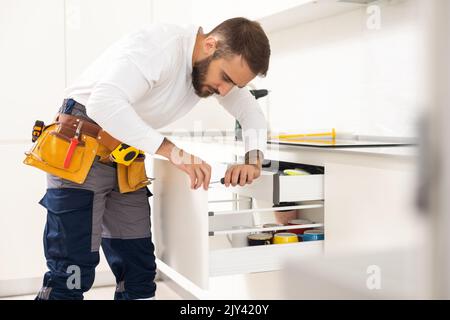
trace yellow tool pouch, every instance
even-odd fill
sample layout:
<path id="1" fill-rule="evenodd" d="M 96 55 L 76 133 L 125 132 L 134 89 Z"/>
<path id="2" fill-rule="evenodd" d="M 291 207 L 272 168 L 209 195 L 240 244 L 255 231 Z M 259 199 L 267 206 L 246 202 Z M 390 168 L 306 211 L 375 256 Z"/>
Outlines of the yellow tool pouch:
<path id="1" fill-rule="evenodd" d="M 151 184 L 150 180 L 147 176 L 145 168 L 145 155 L 141 155 L 137 158 L 128 166 L 118 163 L 117 166 L 117 176 L 119 188 L 120 193 L 127 193 L 135 191 L 147 186 L 147 185 Z"/>
<path id="2" fill-rule="evenodd" d="M 64 164 L 71 141 L 75 133 L 74 129 L 60 123 L 56 123 L 49 126 L 45 127 L 43 132 L 37 140 L 30 151 L 26 153 L 24 164 L 32 166 L 51 174 L 70 181 L 80 184 L 84 183 L 96 156 L 99 145 L 95 138 L 82 134 L 71 158 L 69 166 L 65 168 Z"/>

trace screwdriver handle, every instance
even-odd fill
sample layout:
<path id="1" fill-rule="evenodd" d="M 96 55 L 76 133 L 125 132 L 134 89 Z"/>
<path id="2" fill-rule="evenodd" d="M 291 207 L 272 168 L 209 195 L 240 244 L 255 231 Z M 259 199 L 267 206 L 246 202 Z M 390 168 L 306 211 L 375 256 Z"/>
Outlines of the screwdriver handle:
<path id="1" fill-rule="evenodd" d="M 257 99 L 267 96 L 269 92 L 267 89 L 261 89 L 259 90 L 250 90 L 250 92 L 255 98 L 256 99 Z"/>
<path id="2" fill-rule="evenodd" d="M 64 168 L 67 169 L 69 168 L 72 157 L 76 148 L 79 143 L 79 140 L 76 138 L 72 138 L 70 139 L 70 143 L 65 159 L 64 164 Z"/>

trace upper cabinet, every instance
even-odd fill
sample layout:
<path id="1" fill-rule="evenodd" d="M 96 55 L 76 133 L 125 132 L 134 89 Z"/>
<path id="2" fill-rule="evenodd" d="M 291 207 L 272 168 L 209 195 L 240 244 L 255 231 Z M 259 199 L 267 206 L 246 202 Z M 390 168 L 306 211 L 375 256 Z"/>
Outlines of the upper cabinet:
<path id="1" fill-rule="evenodd" d="M 203 26 L 205 33 L 221 22 L 229 18 L 240 16 L 255 20 L 298 6 L 304 3 L 311 2 L 311 0 L 284 0 L 280 1 L 266 0 L 247 0 L 238 2 L 225 2 L 205 0 L 167 0 L 163 1 L 157 0 L 153 0 L 152 4 L 153 10 L 153 21 L 158 22 L 182 24 L 194 24 Z"/>
<path id="2" fill-rule="evenodd" d="M 215 3 L 211 7 L 211 1 L 207 0 L 196 0 L 192 2 L 192 14 L 193 22 L 202 25 L 206 33 L 210 31 L 214 26 L 227 19 L 240 16 L 259 21 L 267 32 L 272 32 L 298 24 L 310 21 L 356 9 L 365 5 L 349 1 L 329 0 L 284 0 L 280 1 L 266 0 L 250 0 L 240 1 L 238 6 L 232 5 L 228 2 Z M 211 8 L 211 10 L 205 10 L 205 8 Z"/>
<path id="3" fill-rule="evenodd" d="M 239 1 L 238 5 L 233 5 L 228 2 L 215 2 L 213 6 L 209 0 L 197 0 L 192 1 L 193 11 L 193 18 L 195 22 L 203 26 L 206 32 L 210 31 L 215 26 L 221 22 L 229 18 L 242 16 L 254 20 L 258 20 L 264 17 L 289 9 L 307 2 L 311 2 L 311 0 L 285 0 L 281 1 L 265 0 L 251 0 Z"/>

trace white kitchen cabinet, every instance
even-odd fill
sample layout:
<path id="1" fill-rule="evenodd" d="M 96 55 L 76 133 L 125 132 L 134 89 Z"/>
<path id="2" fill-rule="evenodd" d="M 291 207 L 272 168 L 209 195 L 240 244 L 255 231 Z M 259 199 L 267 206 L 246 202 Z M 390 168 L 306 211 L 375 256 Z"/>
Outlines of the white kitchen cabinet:
<path id="1" fill-rule="evenodd" d="M 311 2 L 311 0 L 285 0 L 281 1 L 261 0 L 252 0 L 240 1 L 238 5 L 232 5 L 228 2 L 220 2 L 214 3 L 214 13 L 210 10 L 205 9 L 211 7 L 211 1 L 203 0 L 196 0 L 192 2 L 193 8 L 193 19 L 202 25 L 208 33 L 214 26 L 227 19 L 234 17 L 244 17 L 255 20 L 286 10 L 305 3 Z"/>
<path id="2" fill-rule="evenodd" d="M 376 165 L 339 163 L 326 163 L 325 196 L 327 205 L 325 209 L 325 223 L 327 227 L 326 253 L 357 252 L 366 252 L 370 250 L 386 251 L 394 248 L 407 247 L 412 247 L 426 239 L 425 235 L 426 225 L 424 217 L 419 214 L 415 201 L 416 197 L 416 171 L 413 163 L 406 161 L 380 161 Z"/>
<path id="3" fill-rule="evenodd" d="M 282 287 L 286 264 L 295 259 L 296 263 L 320 260 L 331 255 L 373 253 L 376 258 L 379 252 L 418 248 L 426 237 L 427 224 L 415 209 L 416 183 L 415 148 L 370 148 L 349 150 L 269 146 L 267 154 L 270 158 L 297 164 L 306 164 L 323 169 L 323 173 L 312 177 L 284 177 L 294 182 L 285 194 L 292 195 L 293 191 L 301 205 L 312 205 L 310 209 L 302 210 L 302 216 L 324 226 L 325 241 L 274 246 L 231 248 L 226 235 L 234 231 L 232 226 L 249 225 L 257 226 L 268 222 L 266 215 L 273 217 L 274 181 L 273 173 L 267 172 L 250 186 L 233 188 L 229 190 L 242 196 L 253 197 L 253 208 L 262 218 L 257 220 L 250 208 L 245 207 L 245 198 L 240 200 L 240 214 L 236 214 L 235 209 L 211 208 L 211 196 L 214 191 L 189 191 L 188 177 L 165 161 L 156 160 L 154 168 L 155 183 L 154 188 L 153 225 L 157 255 L 163 264 L 163 273 L 175 271 L 197 287 L 206 290 L 207 294 L 198 296 L 208 298 L 210 290 L 220 294 L 213 297 L 223 298 L 222 292 L 232 292 L 227 296 L 241 297 L 240 292 L 247 292 L 246 298 L 290 298 Z M 189 152 L 200 155 L 205 159 L 227 159 L 230 154 L 242 154 L 241 145 L 196 142 L 184 143 L 180 140 L 176 143 Z M 314 197 L 304 197 L 315 190 Z M 288 265 L 295 274 L 295 265 Z M 264 212 L 262 208 L 268 208 L 269 212 Z M 265 295 L 268 289 L 272 295 Z M 322 204 L 323 208 L 313 207 Z M 246 229 L 251 232 L 259 229 Z"/>
<path id="4" fill-rule="evenodd" d="M 287 226 L 264 229 L 260 226 L 254 224 L 253 215 L 280 210 L 287 210 L 291 207 L 275 208 L 250 208 L 248 199 L 238 199 L 239 203 L 243 203 L 238 210 L 232 209 L 224 210 L 222 205 L 219 209 L 211 209 L 221 203 L 218 200 L 211 202 L 210 196 L 214 189 L 207 192 L 202 189 L 194 191 L 189 188 L 189 179 L 187 175 L 176 168 L 166 160 L 155 159 L 153 168 L 155 179 L 154 185 L 153 214 L 153 226 L 157 257 L 172 270 L 184 277 L 202 290 L 208 290 L 214 277 L 218 277 L 275 271 L 281 269 L 285 258 L 294 255 L 300 257 L 320 256 L 323 251 L 323 241 L 293 243 L 293 244 L 232 248 L 227 237 L 234 234 L 267 231 L 298 229 L 300 226 Z M 323 203 L 303 203 L 292 207 L 300 209 L 316 209 L 319 216 L 323 213 Z M 323 223 L 314 223 L 300 227 L 307 228 L 323 227 Z M 239 225 L 249 226 L 248 228 L 237 230 L 232 228 Z M 257 192 L 248 192 L 249 196 L 258 196 Z M 308 188 L 306 181 L 299 188 Z M 235 192 L 237 188 L 230 188 L 229 193 Z M 260 183 L 265 183 L 266 179 L 262 179 Z M 225 198 L 226 204 L 231 200 Z M 269 175 L 272 181 L 274 175 Z"/>
<path id="5" fill-rule="evenodd" d="M 240 1 L 238 5 L 232 5 L 228 2 L 214 3 L 214 14 L 204 8 L 211 6 L 211 2 L 207 0 L 196 0 L 192 2 L 193 9 L 192 14 L 193 21 L 203 26 L 206 32 L 210 31 L 218 24 L 227 19 L 235 17 L 245 17 L 250 19 L 259 21 L 267 32 L 274 32 L 289 27 L 303 23 L 335 15 L 360 8 L 366 5 L 349 1 L 345 2 L 337 0 L 285 0 L 281 1 L 265 0 L 252 0 Z"/>

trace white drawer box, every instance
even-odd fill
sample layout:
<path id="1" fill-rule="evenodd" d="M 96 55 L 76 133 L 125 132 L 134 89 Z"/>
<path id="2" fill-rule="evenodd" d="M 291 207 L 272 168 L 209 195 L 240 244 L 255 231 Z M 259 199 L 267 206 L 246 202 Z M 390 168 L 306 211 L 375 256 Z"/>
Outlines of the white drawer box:
<path id="1" fill-rule="evenodd" d="M 241 195 L 251 197 L 257 200 L 271 201 L 275 206 L 282 202 L 292 202 L 303 201 L 324 200 L 324 174 L 318 174 L 299 176 L 286 176 L 275 173 L 263 171 L 261 177 L 251 184 L 241 188 L 240 186 L 230 189 L 230 191 Z"/>
<path id="2" fill-rule="evenodd" d="M 289 244 L 271 245 L 228 249 L 211 251 L 209 257 L 209 276 L 217 276 L 272 271 L 282 269 L 287 258 L 298 257 L 299 259 L 322 255 L 324 246 L 322 241 L 312 241 L 310 242 L 304 242 Z"/>

